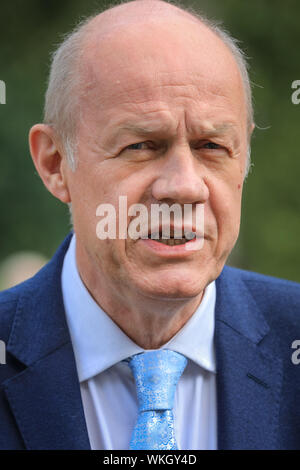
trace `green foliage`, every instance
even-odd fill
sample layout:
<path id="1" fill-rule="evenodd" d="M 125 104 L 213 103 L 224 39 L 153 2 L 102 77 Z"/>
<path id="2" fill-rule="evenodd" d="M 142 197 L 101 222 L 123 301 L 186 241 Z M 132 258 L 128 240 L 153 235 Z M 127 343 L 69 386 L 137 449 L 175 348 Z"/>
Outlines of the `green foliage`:
<path id="1" fill-rule="evenodd" d="M 298 215 L 300 207 L 299 189 L 300 161 L 297 141 L 300 121 L 300 107 L 291 103 L 291 83 L 300 77 L 299 47 L 300 43 L 299 23 L 300 3 L 295 0 L 280 1 L 256 0 L 249 2 L 238 0 L 181 1 L 198 8 L 208 16 L 222 21 L 226 28 L 241 41 L 241 45 L 249 58 L 251 79 L 253 84 L 256 124 L 252 145 L 252 161 L 254 165 L 244 187 L 241 231 L 239 241 L 230 259 L 232 264 L 248 269 L 300 281 L 300 252 L 298 245 L 300 230 L 300 220 Z M 28 131 L 31 125 L 42 120 L 43 100 L 46 87 L 50 53 L 65 33 L 71 29 L 79 19 L 103 8 L 104 2 L 92 0 L 67 0 L 63 2 L 56 0 L 14 0 L 1 3 L 0 58 L 0 79 L 7 83 L 7 105 L 0 105 L 0 133 L 1 167 L 0 178 L 1 212 L 0 231 L 1 235 L 0 260 L 19 250 L 34 249 L 49 257 L 69 230 L 69 216 L 66 207 L 57 201 L 45 190 L 33 166 L 28 149 Z"/>

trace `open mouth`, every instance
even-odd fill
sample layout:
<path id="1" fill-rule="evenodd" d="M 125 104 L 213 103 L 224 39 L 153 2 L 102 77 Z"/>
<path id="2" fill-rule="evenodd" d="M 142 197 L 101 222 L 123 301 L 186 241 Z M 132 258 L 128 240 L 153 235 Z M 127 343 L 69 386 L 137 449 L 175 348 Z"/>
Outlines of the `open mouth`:
<path id="1" fill-rule="evenodd" d="M 183 237 L 184 238 L 176 238 L 172 235 L 171 234 L 169 238 L 166 238 L 161 232 L 158 234 L 149 234 L 147 239 L 151 239 L 168 246 L 182 245 L 193 240 L 195 237 L 196 239 L 196 234 L 193 232 L 186 233 Z"/>

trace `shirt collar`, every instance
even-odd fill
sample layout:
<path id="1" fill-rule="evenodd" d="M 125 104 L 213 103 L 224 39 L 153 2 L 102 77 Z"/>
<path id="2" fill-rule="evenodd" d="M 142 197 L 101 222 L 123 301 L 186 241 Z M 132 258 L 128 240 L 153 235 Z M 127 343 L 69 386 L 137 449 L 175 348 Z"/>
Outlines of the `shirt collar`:
<path id="1" fill-rule="evenodd" d="M 62 272 L 62 290 L 67 322 L 69 328 L 80 382 L 89 379 L 130 356 L 145 351 L 130 339 L 93 299 L 81 279 L 76 264 L 76 237 L 74 233 L 64 260 Z M 216 293 L 215 283 L 214 281 L 206 287 L 201 303 L 193 315 L 187 322 L 161 349 L 171 349 L 185 355 L 201 367 L 211 372 L 216 372 L 215 355 L 213 340 L 214 334 L 214 317 Z"/>

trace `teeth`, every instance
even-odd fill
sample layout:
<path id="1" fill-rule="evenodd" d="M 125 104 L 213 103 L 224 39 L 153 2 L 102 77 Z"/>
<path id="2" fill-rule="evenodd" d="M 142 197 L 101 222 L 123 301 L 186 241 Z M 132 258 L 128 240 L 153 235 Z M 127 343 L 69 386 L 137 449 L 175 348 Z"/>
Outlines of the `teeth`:
<path id="1" fill-rule="evenodd" d="M 187 240 L 185 238 L 183 239 L 177 239 L 171 238 L 169 239 L 158 239 L 157 241 L 166 245 L 171 246 L 178 245 L 186 243 Z"/>
<path id="2" fill-rule="evenodd" d="M 162 240 L 166 241 L 171 240 L 174 238 L 173 233 L 169 234 L 171 238 L 165 238 L 166 234 L 165 236 L 164 233 L 160 234 L 160 232 L 156 232 L 154 233 L 149 233 L 148 238 L 149 238 L 161 241 Z M 190 232 L 185 232 L 184 234 L 184 238 L 180 239 L 180 243 L 184 243 L 193 239 L 196 237 L 196 233 L 192 231 Z M 178 240 L 176 237 L 175 240 Z"/>
<path id="3" fill-rule="evenodd" d="M 160 236 L 159 232 L 155 233 L 151 233 L 151 239 L 159 239 L 160 237 Z"/>

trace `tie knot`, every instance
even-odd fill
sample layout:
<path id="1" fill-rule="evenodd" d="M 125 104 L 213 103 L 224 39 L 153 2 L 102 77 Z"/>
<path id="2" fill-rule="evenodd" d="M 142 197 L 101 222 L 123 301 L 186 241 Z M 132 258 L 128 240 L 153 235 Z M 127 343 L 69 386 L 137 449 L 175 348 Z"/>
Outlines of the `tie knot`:
<path id="1" fill-rule="evenodd" d="M 162 410 L 173 409 L 175 390 L 180 377 L 185 369 L 187 362 L 187 358 L 181 354 L 170 350 L 165 349 L 137 354 L 131 357 L 128 362 L 134 376 L 136 385 L 139 407 L 139 411 Z"/>

